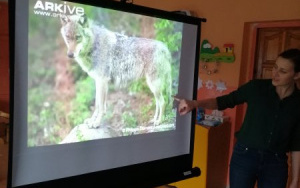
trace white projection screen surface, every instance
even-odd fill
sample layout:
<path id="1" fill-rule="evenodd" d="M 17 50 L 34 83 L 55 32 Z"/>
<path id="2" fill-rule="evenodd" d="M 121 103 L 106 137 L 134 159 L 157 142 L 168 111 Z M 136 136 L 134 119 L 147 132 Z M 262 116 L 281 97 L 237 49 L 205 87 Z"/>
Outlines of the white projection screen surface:
<path id="1" fill-rule="evenodd" d="M 184 116 L 179 116 L 173 95 L 196 100 L 201 19 L 169 12 L 121 2 L 109 1 L 11 0 L 9 4 L 10 23 L 11 121 L 8 185 L 9 188 L 49 187 L 81 185 L 87 187 L 151 187 L 195 176 L 192 168 L 195 115 L 194 111 Z"/>

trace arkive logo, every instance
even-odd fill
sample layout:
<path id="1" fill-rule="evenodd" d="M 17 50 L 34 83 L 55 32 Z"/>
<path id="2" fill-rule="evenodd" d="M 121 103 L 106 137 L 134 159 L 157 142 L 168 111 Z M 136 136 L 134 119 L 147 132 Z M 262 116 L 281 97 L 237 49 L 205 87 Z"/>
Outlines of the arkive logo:
<path id="1" fill-rule="evenodd" d="M 64 14 L 64 15 L 68 14 L 71 15 L 75 14 L 80 15 L 84 15 L 84 9 L 81 7 L 71 6 L 69 5 L 65 2 L 62 4 L 55 3 L 51 2 L 38 0 L 35 4 L 34 6 L 34 10 L 45 11 L 49 11 L 54 12 L 60 14 Z"/>

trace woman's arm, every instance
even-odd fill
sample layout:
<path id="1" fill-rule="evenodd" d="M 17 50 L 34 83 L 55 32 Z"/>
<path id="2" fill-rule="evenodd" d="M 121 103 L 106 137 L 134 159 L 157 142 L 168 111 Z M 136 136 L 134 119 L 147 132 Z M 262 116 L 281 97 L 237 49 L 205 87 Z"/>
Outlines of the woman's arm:
<path id="1" fill-rule="evenodd" d="M 291 162 L 292 174 L 292 178 L 289 188 L 298 188 L 299 184 L 300 168 L 300 151 L 292 151 L 291 154 Z"/>
<path id="2" fill-rule="evenodd" d="M 201 100 L 191 100 L 183 99 L 176 97 L 174 97 L 175 100 L 179 102 L 178 109 L 180 115 L 184 115 L 188 113 L 194 109 L 198 107 L 201 107 L 205 109 L 217 109 L 218 107 L 216 98 L 213 98 Z"/>

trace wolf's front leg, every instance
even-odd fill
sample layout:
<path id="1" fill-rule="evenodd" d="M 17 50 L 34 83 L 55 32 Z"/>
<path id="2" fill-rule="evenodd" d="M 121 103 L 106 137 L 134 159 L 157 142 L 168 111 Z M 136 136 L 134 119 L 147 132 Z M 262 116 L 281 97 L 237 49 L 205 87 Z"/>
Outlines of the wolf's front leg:
<path id="1" fill-rule="evenodd" d="M 96 91 L 95 96 L 95 109 L 91 118 L 87 120 L 87 125 L 88 123 L 89 128 L 96 128 L 100 126 L 103 115 L 105 113 L 106 109 L 106 105 L 108 86 L 108 82 L 105 81 L 105 79 L 97 79 L 99 80 L 95 80 Z"/>

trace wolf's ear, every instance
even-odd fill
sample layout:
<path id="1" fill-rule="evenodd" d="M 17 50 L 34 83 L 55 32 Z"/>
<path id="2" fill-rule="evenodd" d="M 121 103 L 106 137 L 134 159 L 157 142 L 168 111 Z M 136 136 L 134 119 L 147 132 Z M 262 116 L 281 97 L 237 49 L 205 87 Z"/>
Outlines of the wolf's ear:
<path id="1" fill-rule="evenodd" d="M 70 23 L 70 19 L 69 16 L 65 15 L 61 15 L 60 18 L 62 26 L 63 25 L 66 25 L 69 21 Z"/>
<path id="2" fill-rule="evenodd" d="M 87 14 L 84 14 L 79 18 L 78 23 L 84 27 L 88 27 L 88 19 L 86 15 Z"/>

